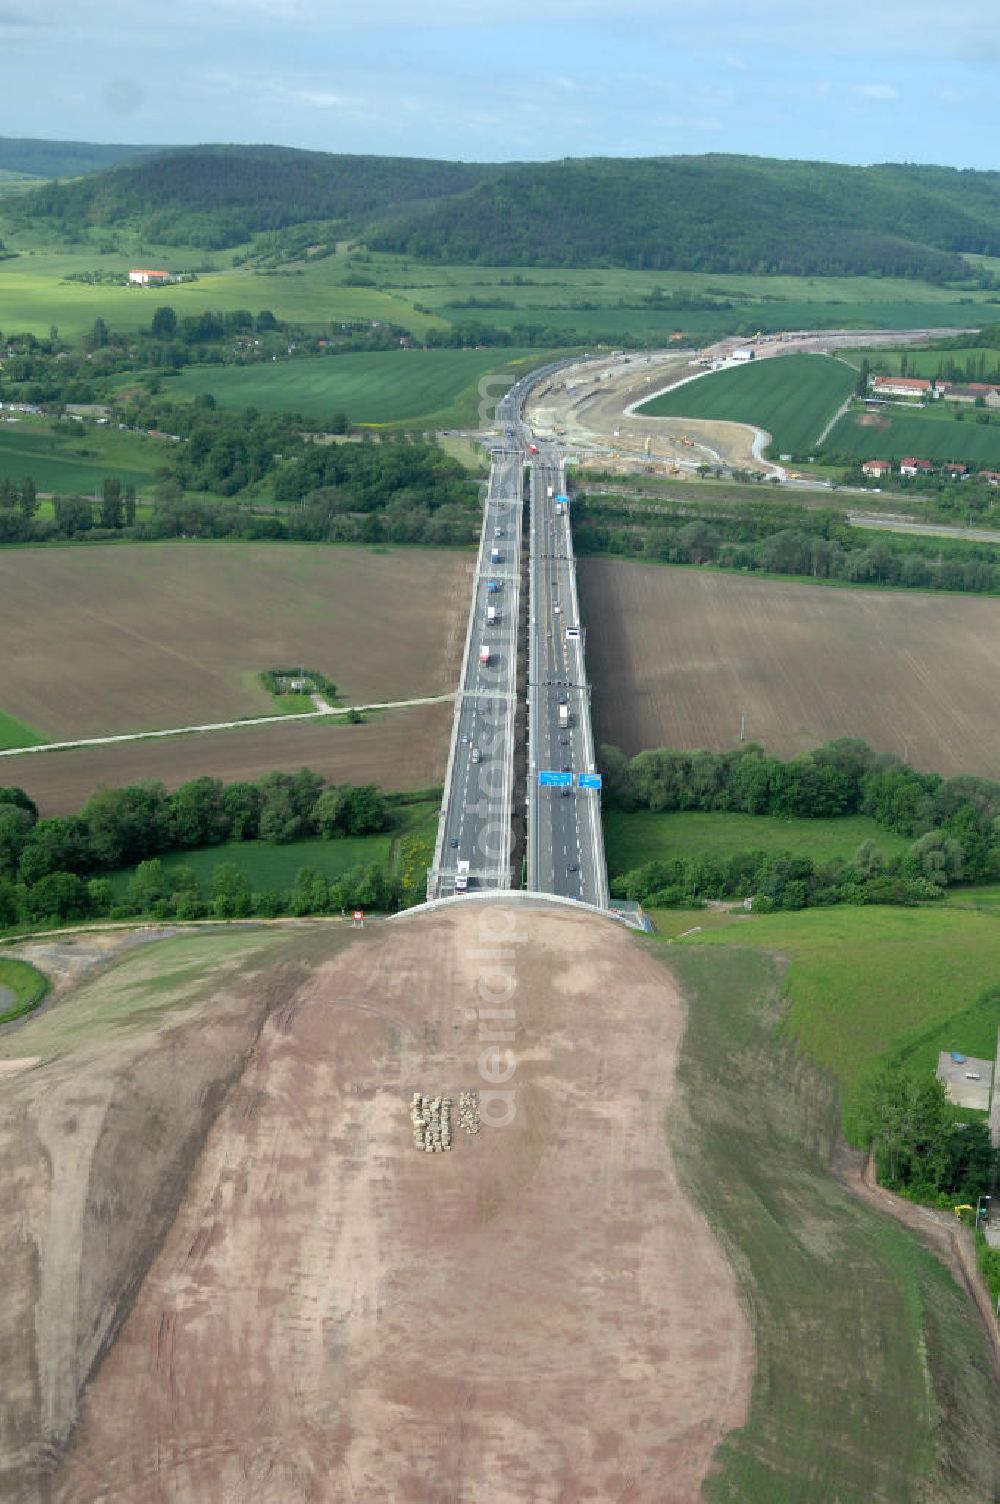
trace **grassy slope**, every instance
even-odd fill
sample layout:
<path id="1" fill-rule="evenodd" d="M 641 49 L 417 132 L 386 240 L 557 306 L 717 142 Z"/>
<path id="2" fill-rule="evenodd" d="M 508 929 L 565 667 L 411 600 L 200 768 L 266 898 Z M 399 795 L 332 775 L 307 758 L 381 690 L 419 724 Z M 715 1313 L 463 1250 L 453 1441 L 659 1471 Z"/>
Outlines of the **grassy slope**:
<path id="1" fill-rule="evenodd" d="M 750 850 L 810 856 L 818 862 L 850 858 L 864 841 L 873 840 L 886 857 L 903 851 L 908 842 L 873 821 L 861 816 L 835 819 L 781 819 L 743 814 L 690 812 L 662 813 L 607 811 L 604 817 L 605 840 L 609 872 L 613 876 L 650 861 L 705 856 L 724 858 Z"/>
<path id="2" fill-rule="evenodd" d="M 221 980 L 251 965 L 265 952 L 289 946 L 289 934 L 278 927 L 248 933 L 246 928 L 224 933 L 205 931 L 145 946 L 124 956 L 121 962 L 88 981 L 14 1030 L 0 1034 L 0 1059 L 40 1056 L 45 1059 L 97 1041 L 133 1024 L 139 1014 L 162 1011 L 172 1006 L 186 1007 L 212 997 Z"/>
<path id="3" fill-rule="evenodd" d="M 1000 467 L 1000 424 L 994 415 L 991 425 L 977 424 L 973 410 L 960 420 L 950 411 L 936 409 L 932 412 L 908 411 L 893 407 L 885 412 L 890 425 L 882 429 L 859 425 L 857 413 L 849 413 L 839 420 L 827 438 L 823 449 L 860 459 L 875 457 L 897 459 L 911 454 L 941 463 L 951 461 L 975 464 L 991 468 Z"/>
<path id="4" fill-rule="evenodd" d="M 263 411 L 293 410 L 321 420 L 336 412 L 347 412 L 353 421 L 376 424 L 420 420 L 451 424 L 478 422 L 479 384 L 484 375 L 512 362 L 539 364 L 545 360 L 544 352 L 505 350 L 406 350 L 387 352 L 369 352 L 241 367 L 188 367 L 170 386 L 170 395 L 211 393 L 220 404 L 241 408 L 252 405 Z M 493 400 L 502 392 L 502 382 L 491 385 Z"/>
<path id="5" fill-rule="evenodd" d="M 684 941 L 684 945 L 744 945 L 781 953 L 791 960 L 785 986 L 787 1010 L 782 1028 L 810 1058 L 834 1072 L 841 1088 L 846 1123 L 850 1125 L 854 1090 L 861 1076 L 880 1058 L 898 1058 L 921 1070 L 944 1048 L 994 1053 L 1000 1001 L 981 1007 L 977 1000 L 1000 972 L 1000 924 L 994 914 L 954 908 L 901 909 L 844 907 L 760 916 L 718 925 Z"/>
<path id="6" fill-rule="evenodd" d="M 112 428 L 84 427 L 71 421 L 54 424 L 51 419 L 37 419 L 22 415 L 19 422 L 0 425 L 0 476 L 18 480 L 31 474 L 39 490 L 93 495 L 106 475 L 114 474 L 125 483 L 148 489 L 156 469 L 170 460 L 164 442 L 134 434 L 123 434 Z"/>
<path id="7" fill-rule="evenodd" d="M 855 386 L 855 375 L 847 365 L 830 357 L 811 355 L 790 355 L 712 373 L 653 399 L 640 410 L 642 416 L 680 416 L 744 422 L 764 428 L 771 433 L 776 451 L 797 452 L 811 448 L 828 420 Z"/>
<path id="8" fill-rule="evenodd" d="M 207 310 L 271 309 L 278 317 L 320 328 L 347 321 L 379 321 L 400 325 L 418 337 L 431 328 L 445 325 L 440 318 L 418 312 L 406 296 L 373 288 L 343 286 L 346 269 L 336 256 L 283 275 L 268 275 L 245 268 L 226 267 L 227 254 L 208 258 L 218 271 L 199 274 L 199 281 L 157 290 L 69 282 L 64 280 L 71 271 L 99 269 L 124 275 L 131 266 L 149 264 L 180 272 L 205 264 L 205 253 L 153 246 L 103 257 L 92 245 L 75 250 L 41 246 L 0 264 L 0 330 L 29 331 L 44 337 L 54 322 L 64 338 L 75 338 L 90 329 L 99 315 L 115 329 L 129 330 L 148 325 L 157 306 L 169 303 L 181 318 Z M 10 239 L 12 248 L 21 248 L 15 237 L 6 236 L 0 223 L 0 238 Z"/>
<path id="9" fill-rule="evenodd" d="M 12 958 L 0 958 L 0 1024 L 20 1017 L 34 1009 L 42 1000 L 48 991 L 50 985 L 44 975 L 28 962 Z"/>
<path id="10" fill-rule="evenodd" d="M 717 1454 L 718 1470 L 703 1492 L 715 1504 L 890 1504 L 923 1498 L 967 1504 L 991 1500 L 999 1449 L 995 1384 L 971 1306 L 942 1266 L 904 1230 L 855 1201 L 827 1172 L 838 1121 L 831 1082 L 774 1035 L 780 981 L 771 960 L 761 954 L 673 948 L 669 958 L 692 999 L 679 1067 L 682 1095 L 671 1117 L 671 1140 L 685 1182 L 729 1253 L 748 1300 L 756 1331 L 757 1365 L 748 1424 L 728 1436 Z"/>
<path id="11" fill-rule="evenodd" d="M 0 711 L 0 750 L 28 747 L 45 744 L 49 739 L 15 717 Z"/>

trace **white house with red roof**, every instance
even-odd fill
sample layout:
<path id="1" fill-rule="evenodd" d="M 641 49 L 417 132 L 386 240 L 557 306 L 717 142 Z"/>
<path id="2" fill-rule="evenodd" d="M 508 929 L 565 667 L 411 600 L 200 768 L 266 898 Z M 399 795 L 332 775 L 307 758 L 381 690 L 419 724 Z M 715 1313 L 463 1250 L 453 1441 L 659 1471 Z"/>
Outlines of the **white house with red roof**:
<path id="1" fill-rule="evenodd" d="M 892 461 L 885 459 L 872 459 L 863 462 L 861 467 L 863 475 L 874 478 L 879 478 L 889 475 L 892 469 Z"/>
<path id="2" fill-rule="evenodd" d="M 934 386 L 930 380 L 922 378 L 910 378 L 898 376 L 875 376 L 872 381 L 873 394 L 877 396 L 926 397 L 934 395 Z"/>
<path id="3" fill-rule="evenodd" d="M 901 459 L 899 469 L 902 476 L 912 477 L 929 473 L 933 470 L 932 462 L 926 459 L 910 457 Z"/>
<path id="4" fill-rule="evenodd" d="M 158 286 L 169 282 L 171 275 L 169 271 L 148 269 L 134 269 L 129 271 L 128 276 L 129 284 L 139 286 Z"/>

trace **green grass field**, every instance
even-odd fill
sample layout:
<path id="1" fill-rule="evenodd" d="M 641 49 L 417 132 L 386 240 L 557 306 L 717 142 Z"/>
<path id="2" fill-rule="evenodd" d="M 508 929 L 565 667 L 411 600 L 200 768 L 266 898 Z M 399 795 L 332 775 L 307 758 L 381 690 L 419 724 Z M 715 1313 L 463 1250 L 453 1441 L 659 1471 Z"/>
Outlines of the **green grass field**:
<path id="1" fill-rule="evenodd" d="M 46 744 L 48 738 L 14 717 L 0 711 L 0 751 L 12 748 L 21 748 Z"/>
<path id="2" fill-rule="evenodd" d="M 818 863 L 851 858 L 863 842 L 873 840 L 886 857 L 895 856 L 906 848 L 907 841 L 863 815 L 832 819 L 785 819 L 736 813 L 681 812 L 677 813 L 625 812 L 609 809 L 604 816 L 605 843 L 609 874 L 613 877 L 650 861 L 709 856 L 723 859 L 755 849 L 773 855 L 788 853 L 810 857 Z"/>
<path id="3" fill-rule="evenodd" d="M 319 329 L 346 322 L 374 320 L 401 326 L 417 337 L 445 323 L 433 315 L 419 312 L 406 296 L 376 288 L 343 286 L 346 269 L 338 256 L 274 276 L 228 265 L 230 252 L 207 258 L 218 270 L 199 273 L 199 281 L 156 290 L 66 281 L 69 272 L 99 270 L 125 275 L 132 265 L 153 265 L 181 273 L 205 264 L 205 252 L 150 246 L 104 256 L 91 244 L 75 249 L 27 246 L 23 255 L 0 263 L 0 329 L 44 336 L 54 323 L 64 338 L 75 338 L 89 330 L 99 315 L 115 329 L 132 330 L 149 324 L 156 306 L 169 303 L 180 317 L 195 316 L 208 309 L 222 311 L 271 309 L 278 317 Z M 0 227 L 0 236 L 18 250 L 21 244 Z"/>
<path id="4" fill-rule="evenodd" d="M 786 1014 L 781 1028 L 809 1058 L 833 1072 L 839 1083 L 846 1125 L 850 1127 L 854 1092 L 861 1077 L 881 1059 L 903 1060 L 922 1070 L 941 1048 L 994 1054 L 1000 1014 L 1000 997 L 990 1005 L 979 1000 L 1000 974 L 1000 923 L 995 913 L 952 907 L 904 909 L 842 906 L 832 909 L 735 918 L 678 942 L 682 945 L 737 945 L 779 953 L 791 960 L 785 983 Z M 694 915 L 685 929 L 702 922 Z"/>
<path id="5" fill-rule="evenodd" d="M 126 484 L 149 490 L 155 470 L 169 459 L 163 442 L 115 429 L 23 416 L 18 423 L 0 423 L 0 476 L 18 481 L 29 474 L 40 491 L 94 495 L 106 475 L 116 475 Z"/>
<path id="6" fill-rule="evenodd" d="M 427 423 L 457 426 L 477 422 L 480 380 L 488 373 L 509 366 L 541 364 L 545 352 L 504 350 L 401 350 L 385 352 L 368 352 L 239 367 L 190 367 L 171 383 L 171 393 L 194 396 L 211 393 L 220 405 L 241 408 L 252 405 L 263 411 L 296 411 L 320 421 L 337 412 L 346 412 L 354 422 L 373 424 Z M 493 400 L 505 390 L 502 381 L 493 385 Z"/>
<path id="7" fill-rule="evenodd" d="M 372 836 L 329 840 L 313 839 L 277 845 L 269 842 L 233 842 L 191 851 L 173 851 L 162 857 L 163 867 L 169 871 L 184 867 L 192 869 L 203 889 L 207 889 L 214 871 L 219 865 L 232 864 L 247 877 L 256 891 L 286 890 L 292 887 L 300 867 L 311 867 L 333 880 L 360 866 L 388 867 L 393 861 L 399 839 L 404 836 L 425 837 L 436 832 L 439 802 L 434 799 L 404 806 L 397 813 L 397 822 L 391 831 Z M 126 868 L 109 874 L 116 898 L 123 898 L 135 868 Z"/>
<path id="8" fill-rule="evenodd" d="M 937 403 L 932 410 L 905 411 L 900 408 L 889 408 L 879 415 L 889 426 L 876 428 L 859 423 L 860 413 L 850 411 L 840 419 L 826 439 L 823 451 L 853 459 L 884 458 L 897 460 L 910 455 L 929 459 L 935 463 L 962 462 L 986 468 L 1000 468 L 1000 422 L 995 420 L 989 425 L 977 424 L 973 411 L 968 411 L 960 421 L 951 409 Z"/>
<path id="9" fill-rule="evenodd" d="M 108 254 L 93 242 L 70 248 L 13 229 L 0 218 L 0 235 L 21 255 L 0 264 L 0 328 L 45 335 L 54 322 L 64 337 L 78 337 L 100 316 L 117 329 L 132 330 L 150 322 L 153 308 L 168 300 L 181 317 L 206 310 L 271 309 L 277 316 L 321 330 L 343 322 L 378 320 L 405 328 L 418 339 L 430 328 L 477 320 L 505 329 L 520 324 L 549 327 L 588 338 L 603 334 L 617 341 L 666 337 L 678 327 L 705 341 L 724 332 L 791 329 L 821 325 L 889 329 L 930 326 L 978 326 L 990 316 L 982 307 L 983 296 L 901 279 L 797 277 L 585 269 L 544 269 L 429 266 L 400 256 L 339 254 L 320 261 L 283 267 L 278 275 L 230 263 L 246 247 L 210 254 L 131 241 Z M 136 264 L 161 265 L 175 272 L 198 270 L 199 281 L 156 292 L 65 281 L 74 270 L 125 272 Z M 676 311 L 643 302 L 654 290 L 729 301 L 731 308 Z M 344 284 L 361 276 L 375 285 L 354 287 Z M 474 298 L 485 307 L 455 307 Z"/>
<path id="10" fill-rule="evenodd" d="M 0 958 L 0 1024 L 9 1022 L 30 1012 L 43 1000 L 49 989 L 49 983 L 43 974 L 27 962 L 12 958 Z"/>
<path id="11" fill-rule="evenodd" d="M 642 416 L 689 417 L 743 422 L 756 425 L 772 433 L 774 452 L 796 452 L 811 449 L 826 423 L 854 387 L 856 378 L 850 367 L 828 356 L 795 355 L 753 363 L 709 374 L 653 399 L 639 410 Z"/>
<path id="12" fill-rule="evenodd" d="M 903 352 L 897 349 L 883 350 L 874 348 L 841 352 L 855 367 L 860 367 L 862 359 L 867 358 L 872 366 L 884 367 L 888 374 L 900 375 L 901 365 L 905 352 L 908 375 L 929 378 L 934 376 L 942 365 L 952 360 L 962 369 L 970 358 L 977 363 L 984 357 L 986 373 L 1000 364 L 1000 350 L 969 345 L 947 350 L 917 349 Z M 1000 323 L 1000 308 L 996 308 L 996 319 Z M 978 375 L 971 379 L 979 379 Z"/>
<path id="13" fill-rule="evenodd" d="M 779 967 L 761 953 L 683 944 L 666 952 L 690 1002 L 678 1069 L 679 1094 L 667 1128 L 684 1186 L 716 1232 L 736 1271 L 756 1333 L 756 1366 L 747 1425 L 724 1438 L 702 1496 L 712 1504 L 897 1504 L 916 1499 L 985 1504 L 994 1498 L 992 1469 L 998 1443 L 996 1387 L 985 1343 L 971 1304 L 947 1270 L 906 1231 L 853 1198 L 829 1173 L 839 1123 L 834 1083 L 774 1033 L 781 986 Z"/>

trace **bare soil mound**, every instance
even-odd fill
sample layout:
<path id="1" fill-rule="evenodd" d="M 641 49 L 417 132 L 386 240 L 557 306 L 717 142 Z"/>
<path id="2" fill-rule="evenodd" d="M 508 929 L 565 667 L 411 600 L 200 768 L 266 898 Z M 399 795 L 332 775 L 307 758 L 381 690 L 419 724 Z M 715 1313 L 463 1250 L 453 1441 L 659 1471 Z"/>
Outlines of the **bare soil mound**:
<path id="1" fill-rule="evenodd" d="M 132 1204 L 135 1168 L 179 1139 L 190 1146 L 184 1183 L 149 1267 L 136 1265 L 128 1312 L 86 1392 L 68 1454 L 23 1500 L 291 1504 L 306 1500 L 441 1501 L 694 1500 L 720 1437 L 746 1418 L 753 1348 L 733 1277 L 699 1212 L 681 1195 L 664 1133 L 684 1009 L 662 964 L 610 921 L 513 905 L 468 905 L 371 927 L 339 951 L 327 932 L 297 931 L 240 981 L 212 987 L 189 1017 L 214 1063 L 168 1062 L 176 1027 L 147 1048 L 143 1079 L 164 1081 L 157 1118 L 148 1109 L 130 1124 L 138 1146 L 101 1161 L 104 1205 Z M 413 1092 L 454 1097 L 451 1152 L 417 1150 L 409 1115 Z M 70 1069 L 65 1060 L 15 1078 L 28 1117 L 38 1112 L 47 1072 Z M 477 1092 L 482 1129 L 468 1134 L 459 1123 L 459 1093 Z M 59 1254 L 71 1284 L 81 1277 L 81 1242 L 69 1235 Z M 52 1253 L 38 1221 L 19 1277 Z M 98 1189 L 93 1151 L 72 1183 Z M 31 1309 L 19 1311 L 21 1343 L 33 1342 Z M 210 1033 L 221 996 L 220 1049 Z M 79 1141 L 64 1108 L 59 1132 Z M 97 1217 L 87 1261 L 101 1239 Z"/>

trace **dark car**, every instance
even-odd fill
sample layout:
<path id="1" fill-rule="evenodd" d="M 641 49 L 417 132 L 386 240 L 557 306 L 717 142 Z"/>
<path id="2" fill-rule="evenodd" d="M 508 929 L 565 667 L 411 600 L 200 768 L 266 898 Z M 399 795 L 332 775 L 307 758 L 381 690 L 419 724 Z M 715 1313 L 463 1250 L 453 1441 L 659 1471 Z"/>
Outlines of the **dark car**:
<path id="1" fill-rule="evenodd" d="M 578 863 L 571 863 L 567 865 L 567 873 L 574 873 L 578 872 L 579 868 Z"/>
<path id="2" fill-rule="evenodd" d="M 449 845 L 453 848 L 458 848 L 460 844 L 459 838 L 452 838 Z"/>

